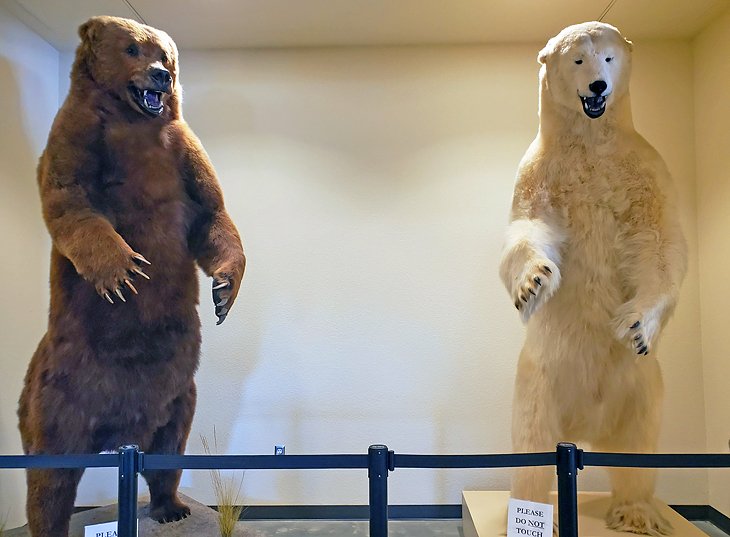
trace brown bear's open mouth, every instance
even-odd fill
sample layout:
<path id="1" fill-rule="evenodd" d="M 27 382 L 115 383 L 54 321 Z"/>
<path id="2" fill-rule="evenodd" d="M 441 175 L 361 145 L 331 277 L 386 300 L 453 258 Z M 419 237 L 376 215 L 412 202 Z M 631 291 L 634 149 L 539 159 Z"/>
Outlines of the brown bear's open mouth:
<path id="1" fill-rule="evenodd" d="M 164 109 L 164 105 L 162 101 L 162 96 L 163 92 L 150 89 L 141 89 L 131 84 L 128 88 L 133 100 L 139 107 L 142 111 L 151 116 L 156 117 L 162 113 Z"/>
<path id="2" fill-rule="evenodd" d="M 607 96 L 603 95 L 587 97 L 580 96 L 582 103 L 584 112 L 589 118 L 594 119 L 600 117 L 605 111 Z"/>

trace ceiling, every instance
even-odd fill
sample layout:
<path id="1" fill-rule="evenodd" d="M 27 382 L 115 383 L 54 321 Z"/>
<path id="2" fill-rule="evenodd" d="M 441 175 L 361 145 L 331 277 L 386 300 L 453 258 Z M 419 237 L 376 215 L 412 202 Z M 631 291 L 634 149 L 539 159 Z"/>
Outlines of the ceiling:
<path id="1" fill-rule="evenodd" d="M 0 4 L 7 8 L 57 48 L 71 51 L 77 44 L 76 27 L 90 16 L 104 14 L 138 18 L 131 5 L 147 23 L 166 30 L 182 48 L 290 47 L 542 42 L 567 25 L 597 19 L 612 2 L 608 0 L 128 0 L 0 0 Z M 616 0 L 604 20 L 616 25 L 630 39 L 691 38 L 730 5 L 730 0 Z"/>

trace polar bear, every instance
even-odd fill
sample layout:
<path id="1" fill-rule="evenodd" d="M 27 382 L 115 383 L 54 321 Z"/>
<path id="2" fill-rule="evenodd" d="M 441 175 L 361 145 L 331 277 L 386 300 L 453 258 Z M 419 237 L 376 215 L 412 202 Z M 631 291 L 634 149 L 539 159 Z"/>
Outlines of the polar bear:
<path id="1" fill-rule="evenodd" d="M 614 452 L 651 452 L 657 444 L 663 386 L 655 351 L 660 333 L 674 309 L 687 265 L 686 244 L 681 230 L 671 177 L 660 155 L 633 127 L 629 94 L 632 44 L 609 24 L 591 22 L 568 27 L 548 42 L 538 55 L 540 91 L 538 133 L 519 165 L 510 220 L 499 273 L 528 330 L 518 364 L 513 412 L 513 449 L 519 452 L 550 451 L 561 440 L 586 441 L 596 450 Z M 668 534 L 672 529 L 653 502 L 655 474 L 652 470 L 615 468 L 610 470 L 614 498 L 606 519 L 609 528 L 645 534 Z M 512 494 L 515 498 L 546 502 L 555 468 L 522 468 L 513 475 Z"/>

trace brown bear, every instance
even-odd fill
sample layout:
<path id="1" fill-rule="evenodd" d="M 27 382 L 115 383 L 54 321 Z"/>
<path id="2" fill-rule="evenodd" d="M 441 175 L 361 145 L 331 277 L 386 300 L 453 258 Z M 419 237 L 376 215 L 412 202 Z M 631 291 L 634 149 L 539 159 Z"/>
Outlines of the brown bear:
<path id="1" fill-rule="evenodd" d="M 48 329 L 31 361 L 19 405 L 20 430 L 26 454 L 96 453 L 132 443 L 149 453 L 183 453 L 195 407 L 196 392 L 193 377 L 199 363 L 200 325 L 197 308 L 199 294 L 196 262 L 213 280 L 213 298 L 219 325 L 224 320 L 237 295 L 246 264 L 240 237 L 225 208 L 216 175 L 203 146 L 182 119 L 177 47 L 166 33 L 130 20 L 111 17 L 94 17 L 79 27 L 80 42 L 71 74 L 71 89 L 54 122 L 37 171 L 44 218 L 52 239 L 50 286 L 51 292 Z M 66 537 L 81 470 L 28 470 L 27 514 L 32 537 Z M 151 493 L 150 515 L 160 522 L 179 520 L 191 512 L 176 496 L 181 471 L 144 472 Z"/>

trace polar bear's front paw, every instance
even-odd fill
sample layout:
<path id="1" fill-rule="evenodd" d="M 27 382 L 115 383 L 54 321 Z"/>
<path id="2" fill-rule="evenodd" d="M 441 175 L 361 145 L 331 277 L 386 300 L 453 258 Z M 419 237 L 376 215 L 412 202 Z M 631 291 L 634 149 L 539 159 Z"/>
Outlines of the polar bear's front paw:
<path id="1" fill-rule="evenodd" d="M 512 296 L 514 304 L 525 322 L 559 287 L 560 275 L 558 267 L 549 260 L 541 260 L 527 266 L 514 285 Z"/>
<path id="2" fill-rule="evenodd" d="M 673 528 L 670 522 L 666 520 L 658 510 L 651 502 L 639 502 L 625 503 L 613 505 L 607 514 L 606 518 L 607 526 L 612 530 L 629 532 L 656 536 L 663 535 L 668 535 L 673 532 Z"/>
<path id="3" fill-rule="evenodd" d="M 637 354 L 648 355 L 650 346 L 649 339 L 646 333 L 645 328 L 642 324 L 641 320 L 637 320 L 629 326 L 627 330 L 621 331 L 627 334 L 622 339 L 628 339 L 628 344 Z M 628 324 L 629 320 L 625 322 Z"/>
<path id="4" fill-rule="evenodd" d="M 650 313 L 646 314 L 639 313 L 630 304 L 625 304 L 615 321 L 616 336 L 637 354 L 642 355 L 648 355 L 652 347 L 660 327 L 660 323 L 656 316 Z"/>

